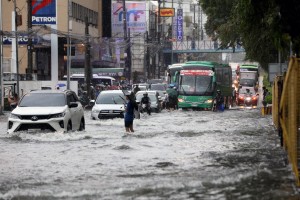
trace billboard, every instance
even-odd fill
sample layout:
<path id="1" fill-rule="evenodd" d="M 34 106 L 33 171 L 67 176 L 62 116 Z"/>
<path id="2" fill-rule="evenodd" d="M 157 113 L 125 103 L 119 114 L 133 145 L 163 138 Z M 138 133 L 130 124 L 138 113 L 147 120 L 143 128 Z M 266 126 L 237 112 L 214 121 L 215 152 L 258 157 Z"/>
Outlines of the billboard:
<path id="1" fill-rule="evenodd" d="M 127 29 L 130 29 L 130 33 L 142 33 L 146 32 L 146 3 L 142 2 L 126 2 L 126 8 L 127 12 L 126 17 L 127 25 Z M 118 35 L 123 36 L 124 31 L 123 26 L 123 4 L 121 3 L 113 3 L 112 10 L 112 34 L 114 35 Z"/>
<path id="2" fill-rule="evenodd" d="M 183 9 L 177 9 L 177 41 L 182 41 L 183 39 Z"/>
<path id="3" fill-rule="evenodd" d="M 32 23 L 33 25 L 37 25 L 52 24 L 52 25 L 56 24 L 56 0 L 32 0 Z"/>
<path id="4" fill-rule="evenodd" d="M 173 8 L 160 8 L 160 17 L 173 17 L 175 12 L 175 9 Z"/>

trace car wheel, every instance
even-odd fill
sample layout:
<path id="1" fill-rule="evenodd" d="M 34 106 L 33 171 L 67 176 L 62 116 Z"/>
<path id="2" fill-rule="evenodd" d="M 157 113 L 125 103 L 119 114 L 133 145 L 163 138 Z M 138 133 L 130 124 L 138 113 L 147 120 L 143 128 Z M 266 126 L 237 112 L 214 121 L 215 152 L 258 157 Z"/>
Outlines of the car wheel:
<path id="1" fill-rule="evenodd" d="M 80 122 L 79 132 L 80 131 L 86 130 L 85 129 L 85 121 L 83 117 Z"/>
<path id="2" fill-rule="evenodd" d="M 67 125 L 67 132 L 68 132 L 72 130 L 72 124 L 70 120 Z"/>

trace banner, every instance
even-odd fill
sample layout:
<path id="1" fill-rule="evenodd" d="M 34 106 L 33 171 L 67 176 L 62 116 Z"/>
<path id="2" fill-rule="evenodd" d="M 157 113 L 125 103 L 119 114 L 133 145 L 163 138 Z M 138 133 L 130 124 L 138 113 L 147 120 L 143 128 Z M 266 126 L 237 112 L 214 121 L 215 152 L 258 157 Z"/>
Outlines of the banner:
<path id="1" fill-rule="evenodd" d="M 32 0 L 32 23 L 33 25 L 37 25 L 52 24 L 52 25 L 56 24 L 56 19 L 57 21 L 56 14 L 56 0 Z"/>
<path id="2" fill-rule="evenodd" d="M 177 41 L 182 41 L 183 39 L 183 9 L 177 9 Z"/>
<path id="3" fill-rule="evenodd" d="M 146 3 L 140 2 L 134 2 L 136 3 L 130 2 L 126 2 L 126 7 L 127 13 L 126 17 L 127 25 L 127 29 L 130 29 L 130 33 L 142 33 L 146 32 L 146 27 L 147 29 L 146 22 Z M 121 3 L 113 3 L 112 22 L 112 34 L 115 35 L 119 35 L 122 37 L 124 32 L 123 25 L 124 27 L 123 18 L 123 4 Z"/>
<path id="4" fill-rule="evenodd" d="M 160 17 L 173 17 L 175 12 L 175 9 L 173 8 L 160 8 Z"/>

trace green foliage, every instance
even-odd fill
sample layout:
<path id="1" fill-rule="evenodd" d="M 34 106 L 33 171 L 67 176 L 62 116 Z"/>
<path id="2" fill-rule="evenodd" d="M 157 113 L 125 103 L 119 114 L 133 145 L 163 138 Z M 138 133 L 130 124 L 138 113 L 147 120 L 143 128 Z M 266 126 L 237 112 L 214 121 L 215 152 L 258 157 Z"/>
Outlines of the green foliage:
<path id="1" fill-rule="evenodd" d="M 266 103 L 268 104 L 272 104 L 272 95 L 270 94 L 266 96 L 265 99 Z"/>
<path id="2" fill-rule="evenodd" d="M 298 52 L 300 48 L 300 28 L 296 28 L 300 26 L 300 20 L 293 20 L 300 18 L 300 12 L 296 9 L 300 9 L 300 2 L 293 0 L 280 1 L 276 0 L 220 0 L 198 0 L 208 18 L 207 22 L 205 26 L 207 33 L 210 36 L 215 40 L 221 40 L 221 48 L 235 47 L 236 44 L 240 44 L 246 49 L 246 59 L 259 62 L 264 69 L 267 69 L 268 63 L 273 62 L 277 62 L 278 56 L 278 51 L 280 51 L 283 58 L 287 58 L 289 54 L 289 47 L 292 41 L 295 52 Z"/>

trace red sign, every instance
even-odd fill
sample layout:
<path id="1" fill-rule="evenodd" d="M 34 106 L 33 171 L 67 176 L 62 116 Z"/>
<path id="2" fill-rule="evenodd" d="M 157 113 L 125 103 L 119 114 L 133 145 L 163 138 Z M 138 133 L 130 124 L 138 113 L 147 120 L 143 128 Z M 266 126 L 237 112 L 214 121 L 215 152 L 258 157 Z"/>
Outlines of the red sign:
<path id="1" fill-rule="evenodd" d="M 174 8 L 160 8 L 160 17 L 173 17 L 175 12 Z"/>
<path id="2" fill-rule="evenodd" d="M 211 70 L 181 70 L 180 73 L 180 75 L 193 76 L 213 76 L 214 74 L 215 73 Z"/>

